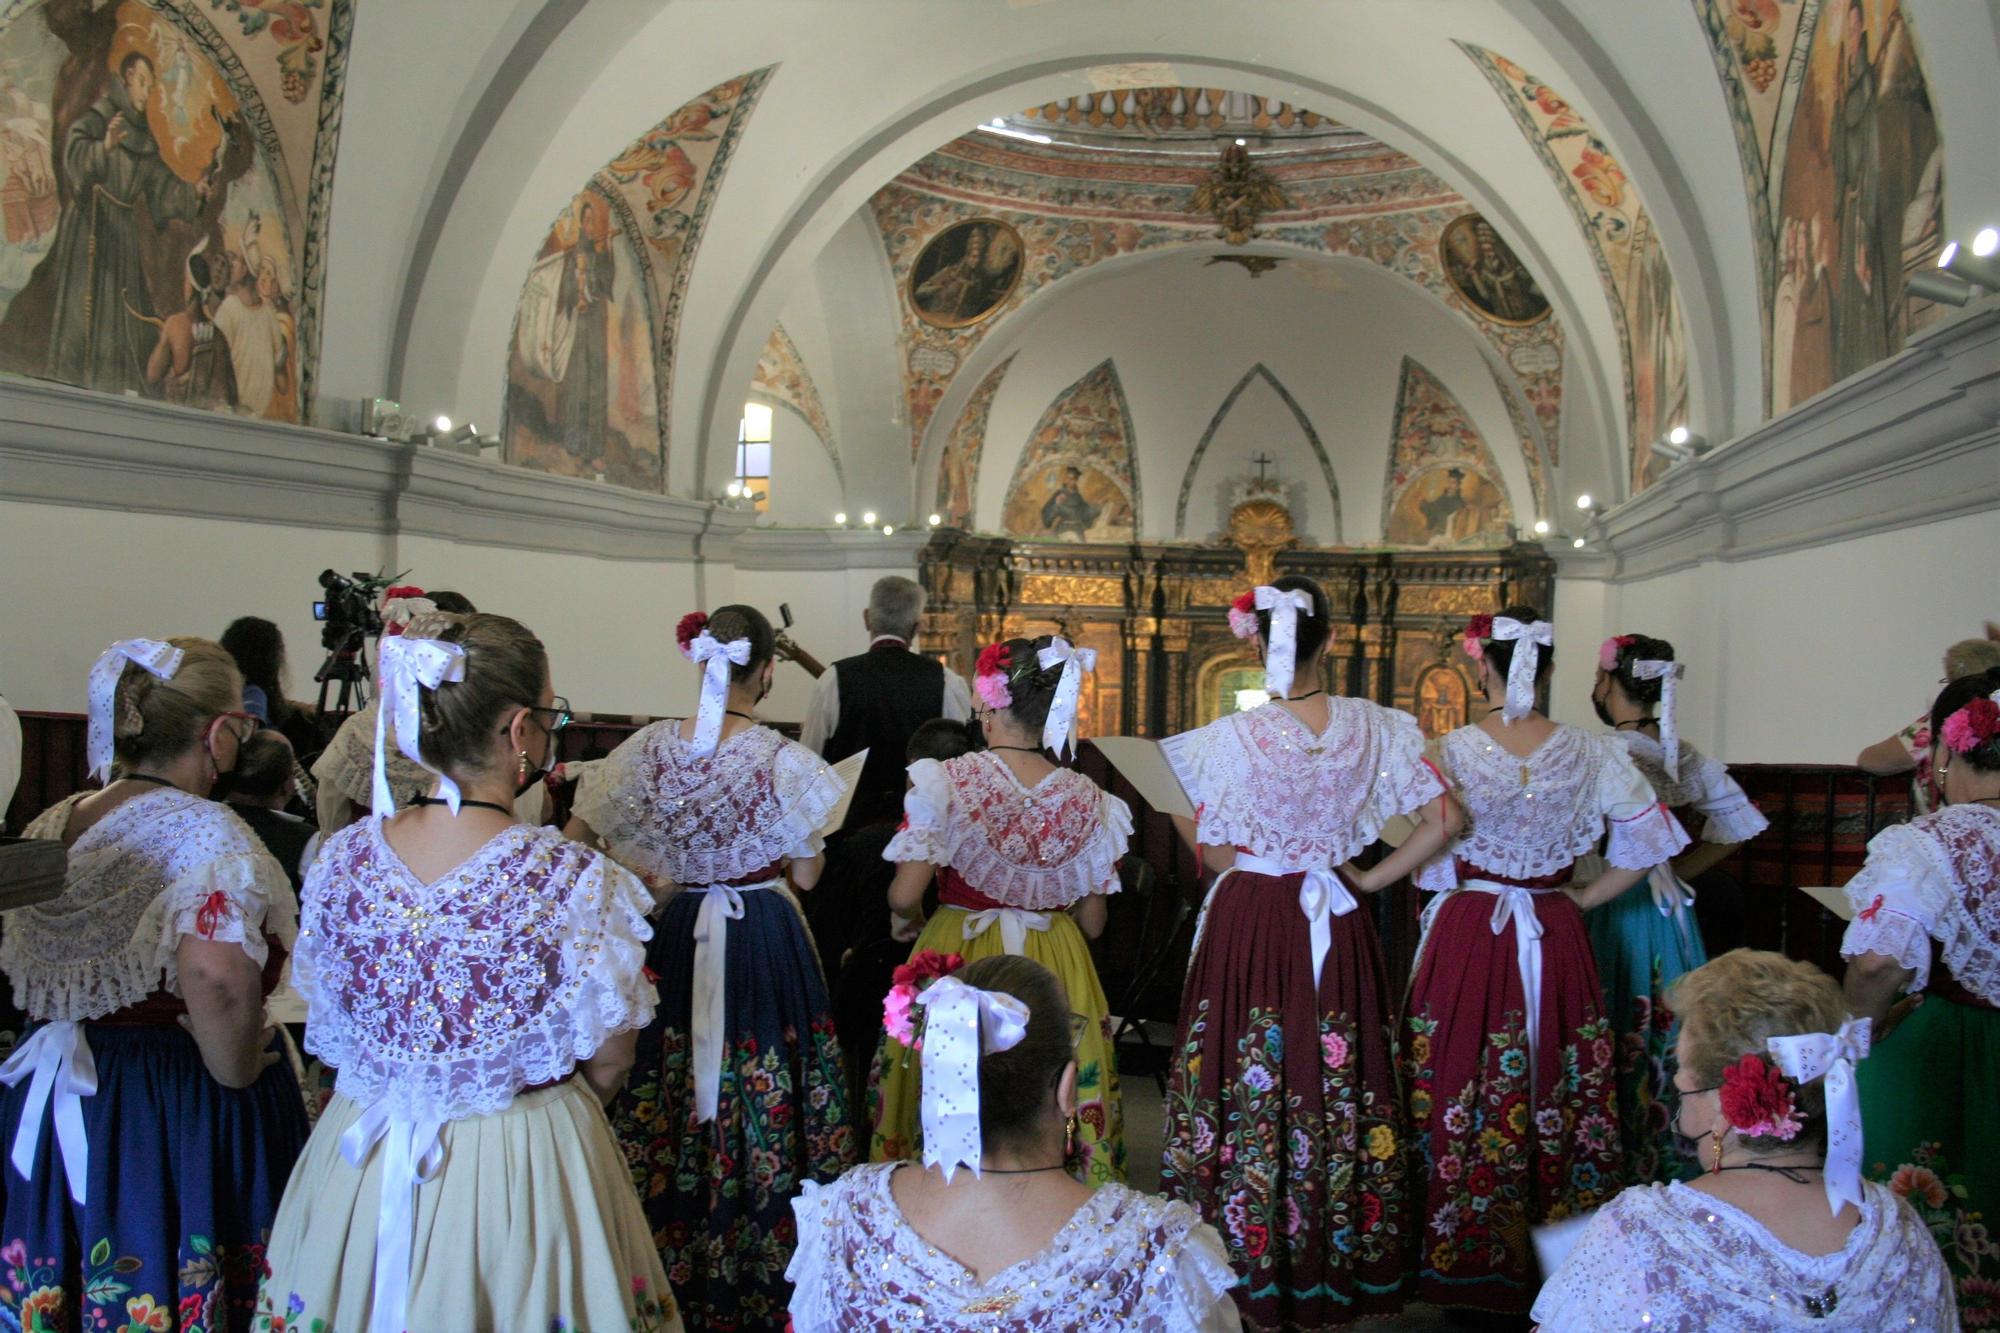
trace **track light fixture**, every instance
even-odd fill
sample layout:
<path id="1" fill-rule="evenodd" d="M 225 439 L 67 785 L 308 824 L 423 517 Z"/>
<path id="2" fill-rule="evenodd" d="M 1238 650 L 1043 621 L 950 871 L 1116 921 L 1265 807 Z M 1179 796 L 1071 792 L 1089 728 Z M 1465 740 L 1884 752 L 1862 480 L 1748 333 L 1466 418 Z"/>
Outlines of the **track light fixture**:
<path id="1" fill-rule="evenodd" d="M 1952 273 L 1936 270 L 1920 270 L 1910 276 L 1907 282 L 1908 295 L 1939 303 L 1959 307 L 1966 305 L 1978 294 L 1979 289 L 1972 283 Z"/>
<path id="2" fill-rule="evenodd" d="M 1989 290 L 2000 291 L 2000 259 L 1991 254 L 1981 255 L 1976 248 L 1979 242 L 1975 239 L 1974 248 L 1963 247 L 1956 241 L 1948 242 L 1939 256 L 1937 268 L 1948 274 Z M 1996 237 L 1996 244 L 2000 244 L 2000 237 Z"/>

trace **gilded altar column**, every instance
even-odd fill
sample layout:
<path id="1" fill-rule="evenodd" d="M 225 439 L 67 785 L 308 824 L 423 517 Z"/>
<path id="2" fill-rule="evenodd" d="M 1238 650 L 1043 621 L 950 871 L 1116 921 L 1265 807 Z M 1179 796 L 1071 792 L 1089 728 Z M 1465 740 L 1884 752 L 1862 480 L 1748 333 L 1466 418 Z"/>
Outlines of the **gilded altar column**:
<path id="1" fill-rule="evenodd" d="M 1123 626 L 1124 648 L 1128 667 L 1124 714 L 1120 724 L 1122 733 L 1130 735 L 1148 735 L 1154 694 L 1152 678 L 1156 663 L 1156 644 L 1160 623 L 1156 617 L 1128 617 Z"/>
<path id="2" fill-rule="evenodd" d="M 1189 695 L 1188 656 L 1193 627 L 1187 622 L 1168 619 L 1158 623 L 1158 652 L 1162 655 L 1164 668 L 1160 697 L 1154 710 L 1156 729 L 1150 733 L 1156 737 L 1172 735 L 1194 726 L 1194 716 Z"/>

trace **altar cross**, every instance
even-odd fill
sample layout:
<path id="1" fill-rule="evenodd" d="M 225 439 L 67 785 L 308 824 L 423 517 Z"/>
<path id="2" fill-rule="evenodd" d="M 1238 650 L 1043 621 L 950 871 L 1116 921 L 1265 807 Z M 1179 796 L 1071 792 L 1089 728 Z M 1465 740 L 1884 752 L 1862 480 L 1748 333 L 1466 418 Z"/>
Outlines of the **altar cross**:
<path id="1" fill-rule="evenodd" d="M 1267 454 L 1260 453 L 1249 460 L 1258 468 L 1259 474 L 1258 481 L 1261 483 L 1267 480 L 1266 469 L 1277 461 Z"/>

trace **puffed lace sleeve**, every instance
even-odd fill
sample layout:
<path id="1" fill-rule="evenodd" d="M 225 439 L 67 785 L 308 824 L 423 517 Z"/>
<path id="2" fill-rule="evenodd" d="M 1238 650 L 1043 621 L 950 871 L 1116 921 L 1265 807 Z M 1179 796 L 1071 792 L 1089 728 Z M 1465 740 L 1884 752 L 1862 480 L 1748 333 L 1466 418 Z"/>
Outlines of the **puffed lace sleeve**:
<path id="1" fill-rule="evenodd" d="M 1608 835 L 1604 858 L 1612 866 L 1627 869 L 1647 869 L 1668 860 L 1688 846 L 1690 839 L 1621 745 L 1601 739 L 1602 755 L 1598 793 L 1599 807 Z"/>
<path id="2" fill-rule="evenodd" d="M 806 1180 L 792 1203 L 796 1226 L 796 1246 L 785 1276 L 794 1289 L 789 1311 L 795 1333 L 817 1333 L 837 1327 L 838 1312 L 831 1297 L 834 1213 L 839 1187 Z"/>
<path id="3" fill-rule="evenodd" d="M 1742 843 L 1766 830 L 1769 822 L 1719 760 L 1702 756 L 1694 766 L 1693 805 L 1705 817 L 1700 836 L 1704 842 L 1719 844 Z"/>
<path id="4" fill-rule="evenodd" d="M 1427 742 L 1416 719 L 1406 712 L 1379 706 L 1375 709 L 1375 727 L 1380 740 L 1378 776 L 1370 791 L 1370 810 L 1366 825 L 1376 836 L 1383 825 L 1397 816 L 1412 814 L 1447 790 L 1440 771 L 1427 756 Z"/>
<path id="5" fill-rule="evenodd" d="M 648 750 L 654 728 L 674 723 L 654 723 L 629 736 L 608 755 L 578 772 L 571 814 L 583 821 L 606 847 L 624 846 L 636 838 L 654 786 L 645 773 Z"/>
<path id="6" fill-rule="evenodd" d="M 923 759 L 910 764 L 908 774 L 912 785 L 905 797 L 905 817 L 903 825 L 883 852 L 883 859 L 895 862 L 927 862 L 946 865 L 949 852 L 946 827 L 951 801 L 951 785 L 941 762 L 933 759 Z"/>
<path id="7" fill-rule="evenodd" d="M 178 994 L 177 951 L 183 937 L 237 944 L 261 968 L 268 959 L 267 932 L 289 948 L 297 934 L 297 901 L 285 870 L 240 821 L 223 807 L 214 807 L 207 821 L 236 826 L 216 828 L 213 842 L 203 835 L 191 838 L 169 864 L 167 886 L 154 900 L 135 931 L 134 943 L 151 942 L 154 965 L 163 969 L 168 988 Z"/>
<path id="8" fill-rule="evenodd" d="M 1643 1242 L 1647 1232 L 1642 1219 L 1628 1220 L 1626 1215 L 1644 1196 L 1641 1190 L 1630 1190 L 1599 1210 L 1553 1276 L 1544 1284 L 1532 1307 L 1532 1317 L 1544 1333 L 1596 1333 L 1645 1328 L 1642 1317 L 1649 1303 L 1645 1277 L 1657 1262 L 1672 1262 L 1667 1256 L 1652 1254 Z"/>
<path id="9" fill-rule="evenodd" d="M 1855 913 L 1842 938 L 1841 955 L 1848 958 L 1870 953 L 1889 957 L 1915 973 L 1905 990 L 1913 993 L 1927 987 L 1932 953 L 1931 946 L 1957 889 L 1928 854 L 1922 833 L 1907 825 L 1885 829 L 1869 842 L 1865 864 L 1844 888 Z"/>
<path id="10" fill-rule="evenodd" d="M 653 1020 L 658 1000 L 657 986 L 646 977 L 646 946 L 653 934 L 647 915 L 654 909 L 654 896 L 636 875 L 602 854 L 596 855 L 570 895 L 571 927 L 562 950 L 575 972 L 575 995 L 567 1006 L 552 1006 L 541 1019 L 578 1060 L 589 1059 L 612 1035 L 645 1027 Z"/>
<path id="11" fill-rule="evenodd" d="M 1239 1280 L 1232 1268 L 1225 1245 L 1214 1228 L 1204 1222 L 1193 1225 L 1175 1251 L 1172 1261 L 1177 1322 L 1172 1327 L 1191 1333 L 1234 1333 L 1242 1328 L 1240 1315 L 1230 1292 Z"/>

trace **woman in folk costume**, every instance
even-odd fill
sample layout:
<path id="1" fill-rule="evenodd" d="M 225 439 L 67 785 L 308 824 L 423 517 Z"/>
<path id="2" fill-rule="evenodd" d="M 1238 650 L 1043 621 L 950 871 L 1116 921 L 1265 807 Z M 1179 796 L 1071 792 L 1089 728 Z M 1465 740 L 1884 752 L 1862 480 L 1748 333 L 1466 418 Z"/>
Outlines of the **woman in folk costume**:
<path id="1" fill-rule="evenodd" d="M 27 836 L 66 843 L 68 872 L 57 898 L 6 914 L 0 963 L 31 1026 L 0 1072 L 0 1201 L 0 1305 L 9 1328 L 249 1328 L 265 1238 L 308 1128 L 294 1071 L 263 1022 L 263 1006 L 296 929 L 296 901 L 284 871 L 240 818 L 206 796 L 257 724 L 242 708 L 240 674 L 225 650 L 203 638 L 125 639 L 103 653 L 89 675 L 88 752 L 92 775 L 109 785 L 62 800 L 27 827 Z"/>
<path id="2" fill-rule="evenodd" d="M 1095 651 L 1046 636 L 991 644 L 979 656 L 974 682 L 975 714 L 989 748 L 942 762 L 922 759 L 910 765 L 905 824 L 883 854 L 899 865 L 889 893 L 891 912 L 912 925 L 933 875 L 938 879 L 940 908 L 918 935 L 914 952 L 960 953 L 969 961 L 1005 952 L 1033 959 L 1060 977 L 1081 1023 L 1073 1164 L 1079 1179 L 1092 1184 L 1123 1181 L 1126 1172 L 1122 1117 L 1108 1004 L 1087 947 L 1106 921 L 1105 895 L 1118 891 L 1117 865 L 1133 830 L 1130 809 L 1077 771 L 1057 768 L 1045 755 L 1075 746 L 1075 716 L 1083 675 L 1094 668 Z M 920 1072 L 899 1047 L 884 1038 L 871 1079 L 877 1099 L 870 1158 L 879 1161 L 914 1157 L 925 1148 L 918 1130 Z"/>
<path id="3" fill-rule="evenodd" d="M 817 954 L 791 889 L 810 890 L 824 865 L 820 832 L 844 791 L 839 778 L 817 755 L 758 723 L 752 711 L 769 691 L 774 664 L 772 627 L 754 607 L 728 606 L 682 618 L 676 639 L 704 675 L 695 719 L 654 723 L 633 735 L 579 780 L 570 836 L 597 840 L 667 898 L 648 957 L 660 998 L 659 1016 L 639 1040 L 637 1073 L 612 1110 L 663 1261 L 691 1328 L 782 1328 L 794 1231 L 789 1204 L 805 1182 L 831 1180 L 855 1160 L 842 1063 Z"/>
<path id="4" fill-rule="evenodd" d="M 809 1186 L 795 1204 L 800 1240 L 790 1273 L 796 1285 L 791 1311 L 797 1333 L 1228 1333 L 1242 1326 L 1228 1292 L 1236 1279 L 1219 1238 L 1189 1207 L 1109 1183 L 1092 1187 L 1067 1173 L 1066 1124 L 1078 1109 L 1078 1065 L 1071 1000 L 1052 971 L 1026 957 L 993 953 L 958 970 L 956 960 L 924 952 L 885 1000 L 883 1026 L 921 1061 L 925 1160 L 859 1166 L 828 1187 Z"/>
<path id="5" fill-rule="evenodd" d="M 1859 1080 L 1866 1125 L 1864 1165 L 1916 1208 L 1940 1241 L 1957 1287 L 1960 1312 L 1968 1328 L 2000 1324 L 2000 1225 L 2000 1126 L 1991 1109 L 2000 1099 L 2000 668 L 1949 682 L 1934 702 L 1928 727 L 1935 740 L 1931 769 L 1942 802 L 1930 813 L 1874 836 L 1862 869 L 1845 888 L 1855 912 L 1843 940 L 1846 1000 L 1856 1014 L 1875 1019 L 1877 1045 Z"/>
<path id="6" fill-rule="evenodd" d="M 1769 825 L 1721 762 L 1704 756 L 1679 739 L 1676 712 L 1678 682 L 1686 670 L 1666 640 L 1621 634 L 1601 644 L 1591 703 L 1661 801 L 1686 823 L 1690 812 L 1704 816 L 1698 845 L 1676 860 L 1653 867 L 1642 882 L 1586 914 L 1586 924 L 1617 1045 L 1619 1119 L 1627 1182 L 1671 1179 L 1686 1170 L 1675 1152 L 1666 1108 L 1673 1078 L 1674 1015 L 1663 997 L 1674 980 L 1708 961 L 1695 913 L 1692 881 Z M 1587 880 L 1603 867 L 1595 862 L 1577 873 Z"/>
<path id="7" fill-rule="evenodd" d="M 1474 618 L 1462 642 L 1480 667 L 1484 694 L 1505 698 L 1481 722 L 1452 731 L 1436 743 L 1435 754 L 1465 811 L 1467 827 L 1414 877 L 1418 887 L 1440 893 L 1427 908 L 1407 1006 L 1402 1054 L 1405 1094 L 1425 1182 L 1418 1192 L 1419 1274 L 1416 1295 L 1427 1302 L 1509 1315 L 1525 1314 L 1534 1292 L 1528 1227 L 1595 1206 L 1617 1191 L 1623 1166 L 1617 1123 L 1613 1035 L 1580 910 L 1616 897 L 1687 845 L 1687 837 L 1622 748 L 1607 738 L 1551 722 L 1534 709 L 1536 688 L 1553 666 L 1553 628 L 1529 607 Z M 1581 889 L 1571 888 L 1574 863 L 1603 843 L 1607 869 Z"/>
<path id="8" fill-rule="evenodd" d="M 1327 595 L 1310 579 L 1290 575 L 1241 597 L 1228 614 L 1238 637 L 1254 638 L 1264 657 L 1269 703 L 1164 741 L 1165 753 L 1198 812 L 1182 832 L 1220 875 L 1204 906 L 1185 991 L 1170 1078 L 1162 1186 L 1219 1225 L 1245 1283 L 1236 1293 L 1245 1314 L 1258 1326 L 1312 1330 L 1399 1308 L 1409 1240 L 1401 1110 L 1392 1055 L 1393 1007 L 1372 914 L 1362 911 L 1338 867 L 1375 841 L 1386 820 L 1420 812 L 1420 826 L 1396 853 L 1350 882 L 1364 893 L 1396 881 L 1444 845 L 1457 816 L 1411 716 L 1361 699 L 1328 696 L 1320 684 L 1331 628 Z"/>
<path id="9" fill-rule="evenodd" d="M 278 1213 L 259 1309 L 258 1329 L 387 1333 L 484 1328 L 677 1330 L 682 1327 L 603 1107 L 630 1068 L 635 1037 L 655 1008 L 642 963 L 652 897 L 633 875 L 554 830 L 517 823 L 511 801 L 548 768 L 569 709 L 552 691 L 545 648 L 524 626 L 501 616 L 432 617 L 382 644 L 380 712 L 405 755 L 437 776 L 437 792 L 396 813 L 384 763 L 374 772 L 371 816 L 331 837 L 309 873 L 293 981 L 307 1003 L 307 1046 L 337 1070 L 334 1096 L 319 1118 Z"/>

